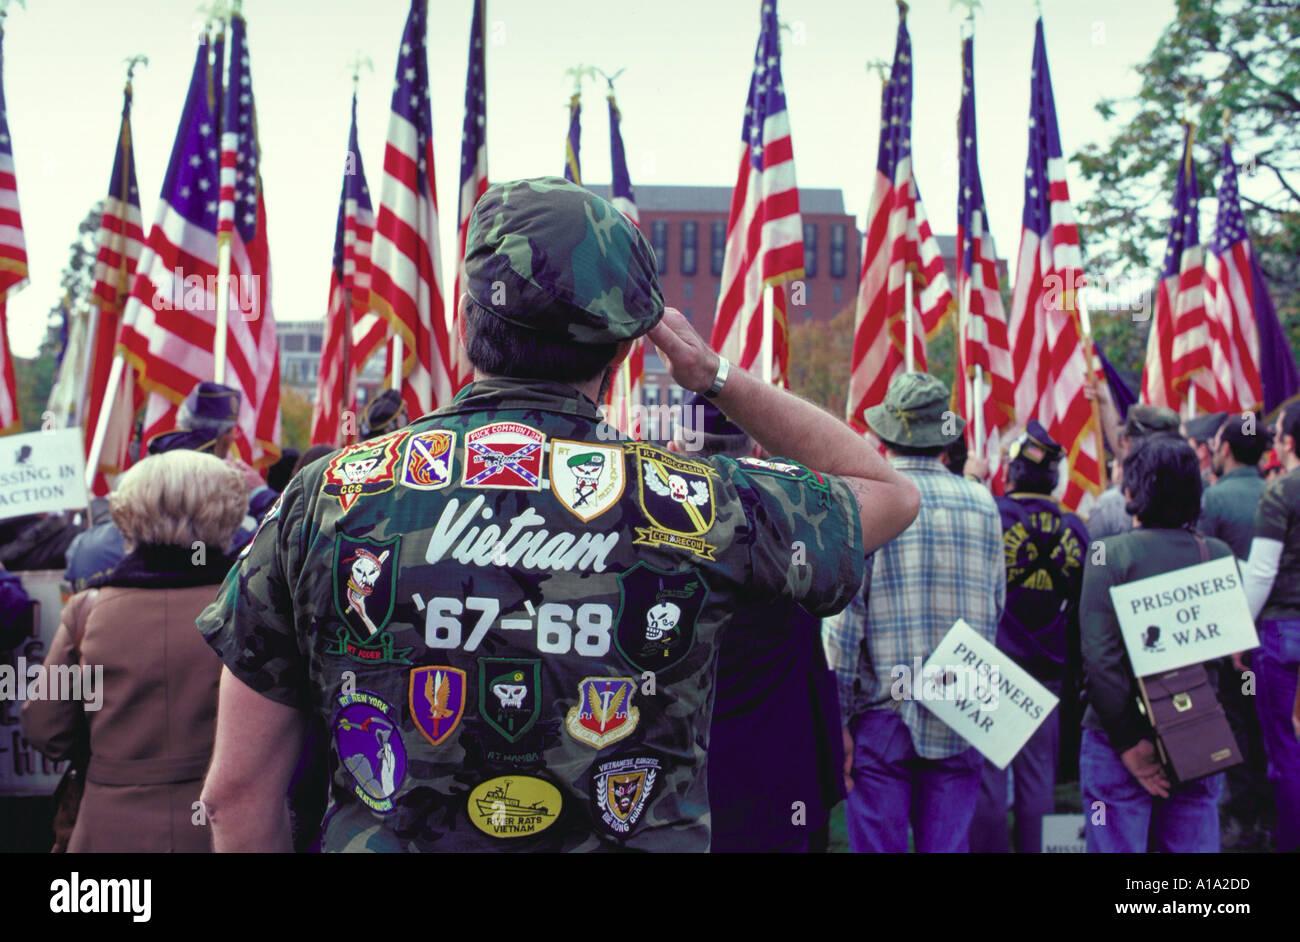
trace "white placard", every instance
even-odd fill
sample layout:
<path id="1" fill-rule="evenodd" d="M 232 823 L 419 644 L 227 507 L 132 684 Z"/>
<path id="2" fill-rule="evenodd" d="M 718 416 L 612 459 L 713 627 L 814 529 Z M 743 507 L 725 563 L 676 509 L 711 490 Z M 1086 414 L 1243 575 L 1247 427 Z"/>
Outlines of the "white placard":
<path id="1" fill-rule="evenodd" d="M 1085 815 L 1065 814 L 1042 815 L 1041 852 L 1045 854 L 1052 853 L 1086 853 L 1085 828 L 1086 826 Z"/>
<path id="2" fill-rule="evenodd" d="M 28 744 L 20 729 L 21 701 L 0 698 L 0 797 L 31 797 L 51 795 L 57 785 L 66 766 L 66 762 L 52 763 Z M 60 588 L 63 572 L 56 570 L 17 572 L 29 597 L 39 603 L 38 618 L 33 635 L 25 639 L 12 651 L 0 655 L 0 664 L 12 671 L 16 669 L 20 657 L 27 666 L 42 663 L 59 625 L 62 608 Z M 11 849 L 0 842 L 0 851 Z"/>
<path id="3" fill-rule="evenodd" d="M 960 618 L 936 648 L 925 664 L 920 689 L 912 692 L 928 710 L 968 741 L 1000 769 L 1004 769 L 1058 704 L 1058 698 L 995 646 L 981 636 Z"/>
<path id="4" fill-rule="evenodd" d="M 1142 677 L 1256 648 L 1258 640 L 1235 557 L 1226 556 L 1109 589 L 1123 637 L 1136 677 Z"/>
<path id="5" fill-rule="evenodd" d="M 81 429 L 69 428 L 0 437 L 0 520 L 24 515 L 88 507 Z"/>

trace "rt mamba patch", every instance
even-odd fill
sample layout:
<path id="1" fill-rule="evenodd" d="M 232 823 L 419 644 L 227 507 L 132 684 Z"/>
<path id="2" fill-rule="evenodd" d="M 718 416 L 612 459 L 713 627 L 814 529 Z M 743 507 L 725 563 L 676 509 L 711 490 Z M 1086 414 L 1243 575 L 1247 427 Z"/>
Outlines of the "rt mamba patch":
<path id="1" fill-rule="evenodd" d="M 337 499 L 346 513 L 360 496 L 370 496 L 391 490 L 395 485 L 395 472 L 400 457 L 396 442 L 405 432 L 399 432 L 346 448 L 334 455 L 328 463 L 323 473 L 321 492 Z"/>
<path id="2" fill-rule="evenodd" d="M 571 737 L 598 750 L 626 737 L 634 731 L 639 721 L 639 709 L 630 705 L 636 689 L 636 680 L 628 677 L 586 677 L 579 684 L 579 704 L 568 711 L 565 725 Z"/>
<path id="3" fill-rule="evenodd" d="M 615 837 L 625 837 L 630 833 L 641 818 L 662 772 L 661 762 L 656 758 L 645 756 L 630 756 L 597 763 L 591 774 L 591 795 L 595 810 L 595 817 Z"/>
<path id="4" fill-rule="evenodd" d="M 387 813 L 393 810 L 392 798 L 403 782 L 407 767 L 406 751 L 400 733 L 396 710 L 375 693 L 359 690 L 352 693 L 340 693 L 336 699 L 340 708 L 333 723 L 333 737 L 340 761 L 355 780 L 354 791 L 359 799 L 374 811 Z"/>
<path id="5" fill-rule="evenodd" d="M 435 430 L 412 435 L 407 439 L 401 481 L 404 486 L 416 490 L 436 490 L 447 486 L 452 479 L 451 468 L 454 457 L 456 433 L 452 431 Z"/>
<path id="6" fill-rule="evenodd" d="M 411 719 L 421 733 L 432 745 L 437 746 L 446 741 L 457 727 L 465 711 L 467 696 L 467 676 L 465 671 L 443 665 L 417 667 L 410 672 L 409 687 L 409 705 Z"/>
<path id="7" fill-rule="evenodd" d="M 693 569 L 676 572 L 666 572 L 639 562 L 619 576 L 620 606 L 616 618 L 615 645 L 625 661 L 638 670 L 664 671 L 680 663 L 694 645 L 697 620 L 709 593 L 699 574 Z"/>
<path id="8" fill-rule="evenodd" d="M 715 518 L 715 504 L 712 478 L 713 470 L 707 464 L 680 458 L 648 445 L 636 444 L 628 448 L 637 467 L 639 485 L 638 502 L 652 528 L 635 528 L 634 544 L 667 545 L 683 548 L 704 559 L 714 559 L 715 546 L 707 544 L 701 537 L 712 528 Z"/>
<path id="9" fill-rule="evenodd" d="M 599 446 L 584 442 L 552 439 L 549 476 L 552 493 L 565 508 L 586 523 L 617 504 L 624 491 L 625 479 L 623 452 L 621 447 Z"/>
<path id="10" fill-rule="evenodd" d="M 468 797 L 467 814 L 472 824 L 486 835 L 501 838 L 517 838 L 531 836 L 547 829 L 558 820 L 563 801 L 560 790 L 545 780 L 528 776 L 504 776 L 487 780 L 472 789 Z"/>
<path id="11" fill-rule="evenodd" d="M 496 422 L 465 433 L 465 467 L 462 486 L 472 488 L 494 488 L 539 491 L 545 437 L 543 433 L 529 426 L 511 422 Z"/>
<path id="12" fill-rule="evenodd" d="M 410 648 L 394 650 L 392 636 L 385 628 L 394 611 L 396 599 L 396 569 L 401 537 L 397 535 L 386 541 L 375 541 L 339 533 L 335 536 L 333 566 L 334 573 L 333 586 L 335 610 L 347 627 L 340 628 L 334 644 L 326 653 L 348 656 L 367 663 L 391 662 L 408 663 Z"/>
<path id="13" fill-rule="evenodd" d="M 541 704 L 541 659 L 479 658 L 479 708 L 481 716 L 491 727 L 509 742 L 516 742 L 534 726 L 540 714 Z"/>

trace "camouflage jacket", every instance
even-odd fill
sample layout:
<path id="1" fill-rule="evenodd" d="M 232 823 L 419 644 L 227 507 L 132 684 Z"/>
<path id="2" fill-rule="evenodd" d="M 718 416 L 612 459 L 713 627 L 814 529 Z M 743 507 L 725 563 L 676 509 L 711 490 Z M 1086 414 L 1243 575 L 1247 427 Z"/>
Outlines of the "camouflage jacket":
<path id="1" fill-rule="evenodd" d="M 843 482 L 789 462 L 696 460 L 616 437 L 588 399 L 557 383 L 491 380 L 471 384 L 451 403 L 406 428 L 323 458 L 297 475 L 197 625 L 236 677 L 272 700 L 317 713 L 331 739 L 331 795 L 322 844 L 325 851 L 602 850 L 707 851 L 710 827 L 705 771 L 718 641 L 734 616 L 760 612 L 777 596 L 799 601 L 816 616 L 845 607 L 862 580 L 862 534 L 855 499 Z"/>

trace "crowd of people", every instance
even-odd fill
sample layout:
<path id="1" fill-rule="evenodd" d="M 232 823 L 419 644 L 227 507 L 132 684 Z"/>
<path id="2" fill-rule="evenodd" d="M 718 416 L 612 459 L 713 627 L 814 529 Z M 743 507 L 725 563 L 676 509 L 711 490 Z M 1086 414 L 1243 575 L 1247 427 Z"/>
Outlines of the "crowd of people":
<path id="1" fill-rule="evenodd" d="M 947 385 L 927 373 L 900 374 L 868 416 L 868 437 L 726 363 L 663 301 L 648 244 L 606 201 L 554 179 L 497 185 L 478 203 L 467 249 L 465 344 L 476 379 L 453 403 L 410 423 L 396 392 L 379 395 L 363 415 L 360 446 L 289 452 L 262 477 L 230 454 L 239 394 L 205 382 L 187 400 L 176 431 L 157 437 L 83 526 L 41 518 L 6 527 L 44 569 L 62 559 L 70 592 L 46 665 L 104 664 L 104 708 L 33 699 L 22 706 L 23 734 L 50 759 L 69 760 L 76 814 L 59 818 L 56 851 L 617 849 L 809 852 L 828 848 L 833 809 L 843 801 L 848 843 L 855 852 L 1040 852 L 1044 817 L 1058 810 L 1058 786 L 1077 770 L 1089 852 L 1298 850 L 1300 841 L 1300 403 L 1287 404 L 1271 427 L 1257 414 L 1180 418 L 1147 404 L 1117 415 L 1103 387 L 1095 389 L 1114 459 L 1110 485 L 1082 519 L 1051 497 L 1069 470 L 1066 451 L 1033 419 L 1006 451 L 1005 487 L 993 488 L 985 462 L 966 455 L 964 423 L 951 421 Z M 1122 641 L 1109 588 L 1229 555 L 1238 559 L 1261 646 L 1205 666 L 1244 759 L 1226 772 L 1178 782 L 1162 759 Z M 1061 700 L 1005 770 L 927 709 L 912 675 L 960 618 Z M 657 446 L 596 436 L 603 387 L 635 337 L 648 335 L 688 399 L 695 433 Z M 521 268 L 512 232 L 556 243 Z M 20 588 L 0 571 L 6 613 L 21 611 Z M 505 308 L 485 303 L 504 282 Z"/>

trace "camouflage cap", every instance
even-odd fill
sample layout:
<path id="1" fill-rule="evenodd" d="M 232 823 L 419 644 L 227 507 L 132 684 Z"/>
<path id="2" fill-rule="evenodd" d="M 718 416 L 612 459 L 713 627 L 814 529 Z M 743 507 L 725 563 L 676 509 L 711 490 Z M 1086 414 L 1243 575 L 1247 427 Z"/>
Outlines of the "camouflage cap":
<path id="1" fill-rule="evenodd" d="M 641 231 L 608 201 L 575 184 L 554 176 L 495 184 L 477 202 L 467 230 L 464 289 L 479 306 L 513 325 L 582 344 L 616 343 L 642 336 L 659 322 L 665 309 L 654 253 Z"/>

